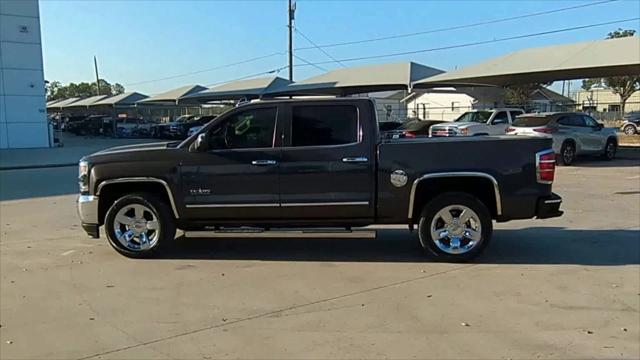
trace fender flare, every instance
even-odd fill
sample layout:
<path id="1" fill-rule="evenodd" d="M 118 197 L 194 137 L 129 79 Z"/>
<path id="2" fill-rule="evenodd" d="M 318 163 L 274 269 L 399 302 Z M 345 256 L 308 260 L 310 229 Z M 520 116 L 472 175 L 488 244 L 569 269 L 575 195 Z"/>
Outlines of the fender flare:
<path id="1" fill-rule="evenodd" d="M 99 183 L 97 187 L 96 194 L 99 200 L 100 193 L 104 186 L 112 184 L 124 183 L 131 182 L 142 183 L 147 182 L 158 183 L 164 186 L 168 196 L 172 210 L 176 219 L 179 219 L 179 213 L 178 213 L 174 197 L 170 187 L 167 182 L 163 180 L 158 178 L 148 177 L 127 177 L 123 178 L 118 178 L 105 180 Z"/>
<path id="2" fill-rule="evenodd" d="M 438 178 L 461 177 L 474 177 L 488 179 L 493 185 L 496 204 L 496 212 L 498 216 L 502 216 L 502 207 L 501 196 L 498 182 L 492 175 L 481 172 L 444 172 L 440 173 L 436 173 L 426 174 L 418 177 L 413 182 L 410 194 L 408 212 L 408 219 L 411 224 L 413 220 L 413 216 L 415 199 L 415 194 L 418 186 L 421 181 L 429 179 Z"/>

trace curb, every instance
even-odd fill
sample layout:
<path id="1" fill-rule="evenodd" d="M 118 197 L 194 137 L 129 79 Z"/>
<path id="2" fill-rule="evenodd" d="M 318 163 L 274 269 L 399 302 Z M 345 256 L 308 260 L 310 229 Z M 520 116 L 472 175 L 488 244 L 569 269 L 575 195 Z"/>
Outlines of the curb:
<path id="1" fill-rule="evenodd" d="M 25 170 L 32 169 L 55 168 L 76 166 L 79 164 L 76 162 L 72 163 L 52 164 L 37 165 L 33 165 L 13 166 L 0 166 L 0 171 L 9 170 Z"/>

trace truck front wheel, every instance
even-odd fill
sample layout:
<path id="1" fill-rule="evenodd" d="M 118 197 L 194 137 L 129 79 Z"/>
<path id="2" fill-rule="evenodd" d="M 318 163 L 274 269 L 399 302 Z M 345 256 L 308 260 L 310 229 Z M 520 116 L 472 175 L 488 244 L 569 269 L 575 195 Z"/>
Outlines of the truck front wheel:
<path id="1" fill-rule="evenodd" d="M 457 262 L 469 261 L 479 254 L 489 242 L 492 234 L 492 221 L 490 213 L 486 206 L 475 197 L 466 193 L 456 192 L 450 192 L 439 195 L 426 204 L 421 214 L 419 225 L 419 237 L 422 247 L 440 259 Z"/>
<path id="2" fill-rule="evenodd" d="M 105 223 L 105 229 L 109 243 L 116 251 L 125 256 L 135 258 L 151 257 L 165 245 L 174 239 L 176 231 L 175 221 L 169 207 L 152 194 L 146 193 L 138 193 L 125 195 L 113 203 L 106 214 Z"/>

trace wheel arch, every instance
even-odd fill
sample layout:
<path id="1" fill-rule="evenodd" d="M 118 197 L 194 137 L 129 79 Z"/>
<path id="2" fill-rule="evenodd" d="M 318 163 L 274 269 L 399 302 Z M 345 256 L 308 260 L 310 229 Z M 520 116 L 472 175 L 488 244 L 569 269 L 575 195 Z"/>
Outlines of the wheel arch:
<path id="1" fill-rule="evenodd" d="M 444 172 L 440 173 L 425 174 L 419 177 L 414 181 L 412 186 L 409 200 L 408 217 L 409 225 L 412 226 L 419 215 L 422 208 L 429 200 L 442 193 L 454 191 L 467 193 L 476 197 L 487 206 L 493 218 L 498 217 L 502 215 L 502 205 L 500 189 L 497 180 L 492 175 L 481 172 Z"/>
<path id="2" fill-rule="evenodd" d="M 147 193 L 151 193 L 158 196 L 161 200 L 167 202 L 170 206 L 174 216 L 177 220 L 179 216 L 173 194 L 167 182 L 161 179 L 156 178 L 138 177 L 132 177 L 130 178 L 119 178 L 106 180 L 99 183 L 97 187 L 96 194 L 98 198 L 98 220 L 103 223 L 107 211 L 113 202 L 126 194 L 142 192 Z"/>

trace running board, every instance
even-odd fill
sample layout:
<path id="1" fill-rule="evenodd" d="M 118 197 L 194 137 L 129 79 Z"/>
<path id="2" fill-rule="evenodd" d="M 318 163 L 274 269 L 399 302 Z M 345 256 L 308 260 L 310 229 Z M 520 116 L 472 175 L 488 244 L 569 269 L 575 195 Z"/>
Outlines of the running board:
<path id="1" fill-rule="evenodd" d="M 369 238 L 371 239 L 376 237 L 376 230 L 350 230 L 338 229 L 334 230 L 330 229 L 279 229 L 267 230 L 256 228 L 236 228 L 234 229 L 226 229 L 202 231 L 185 231 L 184 236 L 187 238 L 247 238 L 251 237 L 266 238 Z"/>

